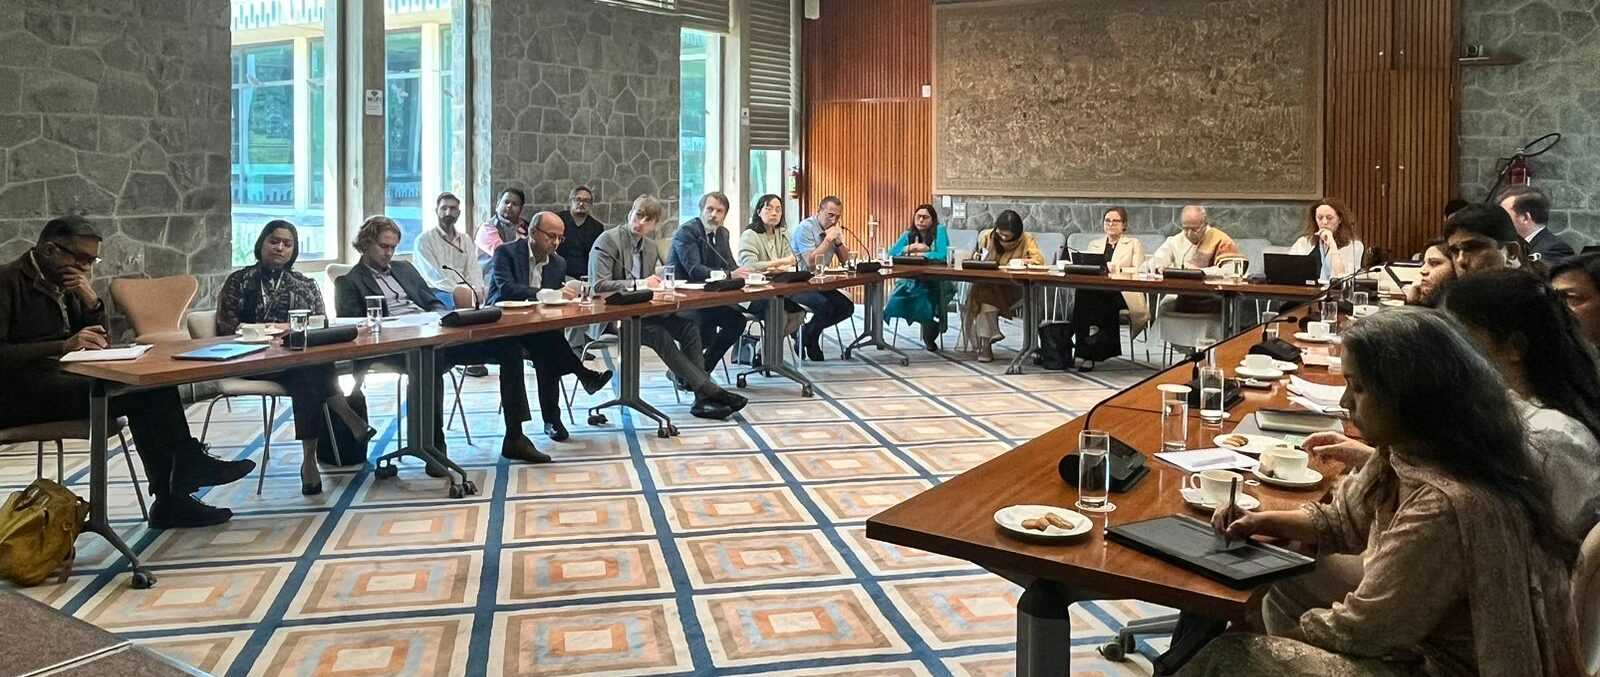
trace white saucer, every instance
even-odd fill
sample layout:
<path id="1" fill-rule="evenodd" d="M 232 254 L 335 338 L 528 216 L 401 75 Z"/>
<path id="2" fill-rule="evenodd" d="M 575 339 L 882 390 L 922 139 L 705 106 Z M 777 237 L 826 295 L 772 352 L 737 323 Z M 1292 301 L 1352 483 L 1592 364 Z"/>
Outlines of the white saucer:
<path id="1" fill-rule="evenodd" d="M 1274 380 L 1281 379 L 1284 375 L 1283 371 L 1275 368 L 1263 369 L 1254 369 L 1243 365 L 1236 367 L 1236 375 L 1253 379 Z"/>
<path id="2" fill-rule="evenodd" d="M 754 282 L 747 280 L 745 287 L 764 287 L 769 286 L 773 283 L 769 280 L 758 282 Z"/>
<path id="3" fill-rule="evenodd" d="M 237 337 L 233 342 L 248 344 L 268 344 L 275 338 L 271 335 L 255 338 Z"/>
<path id="4" fill-rule="evenodd" d="M 548 306 L 559 306 L 573 303 L 574 299 L 568 299 L 564 298 L 556 301 L 541 301 L 540 304 Z"/>
<path id="5" fill-rule="evenodd" d="M 493 304 L 497 307 L 504 309 L 519 309 L 532 307 L 539 304 L 535 301 L 521 300 L 505 300 Z"/>
<path id="6" fill-rule="evenodd" d="M 1080 535 L 1088 532 L 1093 524 L 1089 518 L 1075 511 L 1065 508 L 1040 505 L 1013 505 L 998 510 L 994 515 L 994 519 L 1000 527 L 1017 535 L 1039 539 L 1062 539 Z M 1072 523 L 1072 529 L 1062 529 L 1052 525 L 1041 531 L 1026 528 L 1021 525 L 1024 520 L 1042 517 L 1047 513 L 1054 513 Z"/>
<path id="7" fill-rule="evenodd" d="M 1291 480 L 1286 478 L 1270 477 L 1262 473 L 1259 467 L 1251 471 L 1254 476 L 1266 483 L 1289 488 L 1306 488 L 1313 487 L 1319 484 L 1323 478 L 1321 473 L 1312 468 L 1307 468 L 1303 477 L 1295 480 Z"/>
<path id="8" fill-rule="evenodd" d="M 1299 369 L 1299 365 L 1296 363 L 1288 361 L 1278 361 L 1274 360 L 1274 368 L 1286 374 L 1293 373 Z M 1244 367 L 1245 363 L 1241 361 L 1238 366 L 1240 367 Z"/>
<path id="9" fill-rule="evenodd" d="M 1230 449 L 1246 454 L 1259 455 L 1269 449 L 1289 443 L 1285 439 L 1264 435 L 1236 433 L 1218 434 L 1212 438 L 1213 444 L 1220 448 Z M 1246 442 L 1244 446 L 1231 446 L 1223 443 L 1225 439 L 1236 436 L 1245 438 Z"/>
<path id="10" fill-rule="evenodd" d="M 1314 336 L 1305 332 L 1296 332 L 1293 336 L 1298 340 L 1314 343 L 1327 343 L 1331 341 L 1332 336 Z"/>
<path id="11" fill-rule="evenodd" d="M 687 290 L 704 290 L 706 283 L 683 282 L 677 284 L 675 288 Z"/>
<path id="12" fill-rule="evenodd" d="M 1186 504 L 1192 507 L 1207 510 L 1214 510 L 1220 506 L 1211 502 L 1200 489 L 1186 487 L 1181 490 L 1181 494 Z M 1237 507 L 1247 511 L 1258 509 L 1261 505 L 1260 499 L 1242 492 L 1237 496 Z"/>

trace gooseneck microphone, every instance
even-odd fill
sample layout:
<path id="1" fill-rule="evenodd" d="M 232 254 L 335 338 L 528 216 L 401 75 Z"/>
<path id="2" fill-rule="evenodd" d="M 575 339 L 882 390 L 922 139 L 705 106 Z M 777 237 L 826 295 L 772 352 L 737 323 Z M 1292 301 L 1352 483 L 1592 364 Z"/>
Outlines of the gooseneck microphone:
<path id="1" fill-rule="evenodd" d="M 473 310 L 481 308 L 481 302 L 475 289 L 461 272 L 448 265 L 441 265 L 442 270 L 447 271 L 454 274 L 462 284 L 468 288 L 472 295 L 473 303 Z"/>

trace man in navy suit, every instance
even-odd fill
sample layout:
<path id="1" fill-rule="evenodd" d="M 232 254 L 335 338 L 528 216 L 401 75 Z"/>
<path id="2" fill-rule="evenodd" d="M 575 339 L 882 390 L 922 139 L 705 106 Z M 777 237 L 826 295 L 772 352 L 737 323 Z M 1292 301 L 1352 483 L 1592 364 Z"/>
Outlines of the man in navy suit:
<path id="1" fill-rule="evenodd" d="M 1547 228 L 1551 205 L 1550 197 L 1543 191 L 1530 185 L 1516 185 L 1501 193 L 1499 204 L 1508 214 L 1517 233 L 1528 245 L 1530 252 L 1538 254 L 1541 261 L 1548 266 L 1554 266 L 1575 255 L 1574 249 Z"/>
<path id="2" fill-rule="evenodd" d="M 537 300 L 540 289 L 561 290 L 566 299 L 576 295 L 564 286 L 567 276 L 566 262 L 556 251 L 564 238 L 564 222 L 552 212 L 540 212 L 530 219 L 529 238 L 500 245 L 494 252 L 488 298 L 489 303 L 510 300 Z M 570 436 L 560 419 L 560 380 L 563 375 L 575 374 L 588 393 L 595 394 L 611 380 L 611 371 L 599 372 L 584 366 L 560 331 L 547 331 L 527 335 L 518 339 L 536 368 L 539 403 L 547 437 L 559 443 Z"/>

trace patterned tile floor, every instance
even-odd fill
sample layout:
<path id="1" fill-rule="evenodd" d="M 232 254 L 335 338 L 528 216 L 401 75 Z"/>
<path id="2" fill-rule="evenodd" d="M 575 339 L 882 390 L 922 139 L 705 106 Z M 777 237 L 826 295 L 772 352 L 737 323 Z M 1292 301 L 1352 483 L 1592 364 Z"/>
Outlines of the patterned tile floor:
<path id="1" fill-rule="evenodd" d="M 667 386 L 660 363 L 646 353 L 646 398 L 674 417 L 684 434 L 664 441 L 635 417 L 612 414 L 609 426 L 572 425 L 573 439 L 560 445 L 534 438 L 560 462 L 543 466 L 508 465 L 497 457 L 501 431 L 493 379 L 467 379 L 463 399 L 473 443 L 458 419 L 447 433 L 449 447 L 483 490 L 479 496 L 449 501 L 442 484 L 406 463 L 397 479 L 376 481 L 369 471 L 326 469 L 323 496 L 298 495 L 299 453 L 286 407 L 279 407 L 264 492 L 256 496 L 254 478 L 210 491 L 205 500 L 237 510 L 234 521 L 213 529 L 153 532 L 143 528 L 121 456 L 113 459 L 113 514 L 127 539 L 158 573 L 160 584 L 147 592 L 130 589 L 103 541 L 85 536 L 73 576 L 66 582 L 23 592 L 210 673 L 221 675 L 647 675 L 655 674 L 1008 675 L 1013 668 L 1016 587 L 967 563 L 865 539 L 865 518 L 1063 422 L 1149 371 L 1118 360 L 1089 374 L 1041 373 L 1006 378 L 1003 363 L 977 364 L 970 355 L 906 350 L 914 362 L 905 369 L 872 350 L 856 361 L 806 365 L 819 385 L 817 398 L 803 400 L 790 382 L 752 378 L 749 409 L 725 424 L 692 418 Z M 1145 655 L 1121 664 L 1103 662 L 1093 650 L 1126 621 L 1161 611 L 1138 602 L 1099 602 L 1073 607 L 1076 675 L 1148 675 Z M 253 401 L 217 408 L 209 440 L 219 455 L 262 459 L 261 413 Z M 374 454 L 395 444 L 394 389 L 371 384 L 367 392 L 379 435 Z M 25 485 L 35 473 L 32 447 L 0 449 L 0 492 Z M 69 444 L 65 465 L 69 484 L 87 494 L 84 443 Z M 197 431 L 205 408 L 189 411 Z"/>

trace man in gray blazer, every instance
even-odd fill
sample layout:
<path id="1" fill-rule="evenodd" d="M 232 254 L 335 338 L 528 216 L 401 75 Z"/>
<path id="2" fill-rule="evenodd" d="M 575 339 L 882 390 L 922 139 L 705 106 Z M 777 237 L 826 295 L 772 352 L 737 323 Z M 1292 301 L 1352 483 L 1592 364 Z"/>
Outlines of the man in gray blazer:
<path id="1" fill-rule="evenodd" d="M 597 238 L 589 256 L 589 279 L 597 295 L 631 290 L 636 282 L 651 286 L 660 286 L 653 271 L 661 261 L 660 252 L 653 236 L 664 214 L 663 205 L 652 196 L 642 195 L 633 202 L 627 223 L 607 231 Z M 690 413 L 699 418 L 724 419 L 743 408 L 747 403 L 745 398 L 722 388 L 712 381 L 701 363 L 703 351 L 698 327 L 693 320 L 678 314 L 645 317 L 641 324 L 641 340 L 661 358 L 677 381 L 695 394 L 695 401 Z"/>

